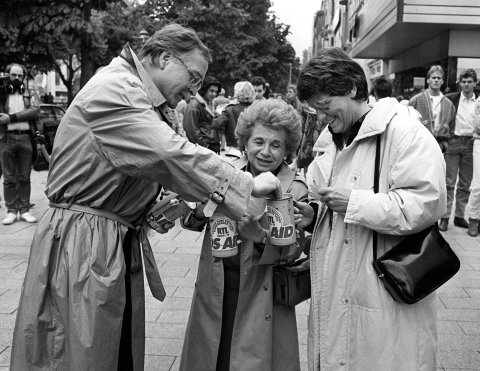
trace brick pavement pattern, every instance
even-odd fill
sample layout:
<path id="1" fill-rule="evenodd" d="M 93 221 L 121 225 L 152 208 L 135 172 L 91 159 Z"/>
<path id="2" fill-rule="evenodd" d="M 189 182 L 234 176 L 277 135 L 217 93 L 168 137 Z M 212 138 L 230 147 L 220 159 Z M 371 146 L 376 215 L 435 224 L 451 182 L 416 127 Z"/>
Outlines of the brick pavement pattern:
<path id="1" fill-rule="evenodd" d="M 151 240 L 156 260 L 167 291 L 167 299 L 162 303 L 152 297 L 148 288 L 146 288 L 146 357 L 145 370 L 166 371 L 178 370 L 182 346 L 196 275 L 199 255 L 203 234 L 184 230 L 177 226 L 165 235 L 155 234 Z M 472 238 L 467 235 L 466 230 L 454 227 L 452 222 L 445 236 L 459 256 L 462 264 L 460 272 L 450 281 L 438 290 L 438 318 L 439 348 L 437 364 L 437 370 L 480 370 L 480 237 Z M 10 226 L 0 225 L 0 371 L 5 371 L 9 369 L 12 335 L 19 298 L 27 263 L 30 245 L 36 226 L 23 222 L 17 222 Z M 47 172 L 32 172 L 32 202 L 37 204 L 31 211 L 39 219 L 47 208 L 47 200 L 44 194 Z M 307 370 L 306 353 L 308 301 L 297 307 L 300 348 L 300 355 L 302 370 Z M 3 218 L 5 211 L 4 202 L 0 201 L 0 218 Z"/>

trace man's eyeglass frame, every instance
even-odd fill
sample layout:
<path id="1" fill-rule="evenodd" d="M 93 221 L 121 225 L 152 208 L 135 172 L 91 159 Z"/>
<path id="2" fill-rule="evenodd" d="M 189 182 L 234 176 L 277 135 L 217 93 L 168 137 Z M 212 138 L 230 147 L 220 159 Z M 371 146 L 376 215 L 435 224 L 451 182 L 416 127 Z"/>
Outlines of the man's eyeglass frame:
<path id="1" fill-rule="evenodd" d="M 185 68 L 189 74 L 190 76 L 189 88 L 192 92 L 196 93 L 191 95 L 195 95 L 200 88 L 202 84 L 202 78 L 199 76 L 194 74 L 186 64 L 183 60 L 183 59 L 178 56 L 175 55 L 174 58 L 180 61 L 181 63 Z"/>

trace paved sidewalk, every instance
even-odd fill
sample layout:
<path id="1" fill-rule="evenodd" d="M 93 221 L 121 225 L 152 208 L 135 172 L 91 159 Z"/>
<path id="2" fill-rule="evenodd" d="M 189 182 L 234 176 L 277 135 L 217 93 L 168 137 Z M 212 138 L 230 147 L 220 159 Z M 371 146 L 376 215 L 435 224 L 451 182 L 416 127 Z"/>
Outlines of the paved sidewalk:
<path id="1" fill-rule="evenodd" d="M 162 304 L 152 297 L 148 288 L 146 302 L 146 370 L 165 371 L 178 370 L 184 333 L 187 321 L 195 281 L 202 234 L 183 230 L 177 226 L 166 235 L 157 235 L 151 240 L 156 259 L 167 291 L 167 298 Z M 439 339 L 438 370 L 480 370 L 480 238 L 470 238 L 465 231 L 452 225 L 445 235 L 462 260 L 461 271 L 450 281 L 438 291 L 438 323 Z M 0 371 L 5 371 L 9 369 L 12 333 L 22 284 L 27 264 L 29 249 L 35 226 L 21 221 L 9 226 L 0 225 Z M 43 192 L 46 182 L 46 172 L 32 172 L 32 202 L 37 204 L 31 211 L 39 219 L 47 207 L 47 201 Z M 302 370 L 306 370 L 306 335 L 308 304 L 303 302 L 297 309 Z M 6 212 L 3 201 L 1 201 L 0 218 L 2 220 Z"/>

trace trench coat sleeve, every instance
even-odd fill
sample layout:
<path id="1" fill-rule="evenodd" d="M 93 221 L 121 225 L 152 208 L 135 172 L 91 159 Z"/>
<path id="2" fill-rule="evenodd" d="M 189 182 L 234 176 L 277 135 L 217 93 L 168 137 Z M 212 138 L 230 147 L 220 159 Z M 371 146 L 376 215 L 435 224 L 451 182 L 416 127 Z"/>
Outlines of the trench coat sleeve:
<path id="1" fill-rule="evenodd" d="M 214 191 L 224 194 L 224 200 L 218 207 L 218 211 L 237 221 L 244 214 L 253 186 L 253 182 L 250 176 L 236 169 L 209 150 L 191 143 L 186 139 L 176 133 L 164 122 L 153 108 L 144 87 L 134 81 L 129 83 L 112 81 L 112 84 L 101 84 L 89 90 L 91 95 L 110 97 L 106 99 L 97 99 L 92 103 L 90 95 L 82 97 L 81 112 L 91 131 L 92 142 L 99 152 L 118 170 L 130 176 L 142 178 L 161 183 L 164 187 L 178 193 L 186 201 L 206 201 Z M 227 186 L 226 190 L 220 191 Z"/>
<path id="2" fill-rule="evenodd" d="M 380 193 L 374 194 L 372 190 L 352 190 L 345 217 L 345 222 L 360 225 L 384 234 L 399 235 L 412 234 L 429 226 L 439 219 L 446 209 L 445 164 L 440 149 L 435 140 L 428 132 L 426 128 L 419 124 L 413 127 L 413 130 L 403 130 L 402 135 L 388 135 L 388 129 L 381 142 Z"/>

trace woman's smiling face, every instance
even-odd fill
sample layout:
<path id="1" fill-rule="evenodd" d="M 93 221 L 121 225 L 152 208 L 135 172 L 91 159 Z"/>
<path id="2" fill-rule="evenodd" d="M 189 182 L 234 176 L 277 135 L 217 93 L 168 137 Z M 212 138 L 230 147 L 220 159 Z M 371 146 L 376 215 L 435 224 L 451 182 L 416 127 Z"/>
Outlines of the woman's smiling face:
<path id="1" fill-rule="evenodd" d="M 333 133 L 343 133 L 348 132 L 353 124 L 356 120 L 358 115 L 358 105 L 352 97 L 354 97 L 356 92 L 352 90 L 352 93 L 342 96 L 333 96 L 326 94 L 320 93 L 307 100 L 309 106 L 316 110 L 318 119 L 322 122 L 330 127 Z"/>
<path id="2" fill-rule="evenodd" d="M 247 157 L 250 164 L 253 175 L 257 175 L 264 172 L 271 171 L 275 171 L 282 163 L 287 151 L 286 144 L 287 137 L 286 132 L 283 128 L 275 128 L 261 124 L 256 124 L 254 127 L 245 147 L 247 153 Z"/>

